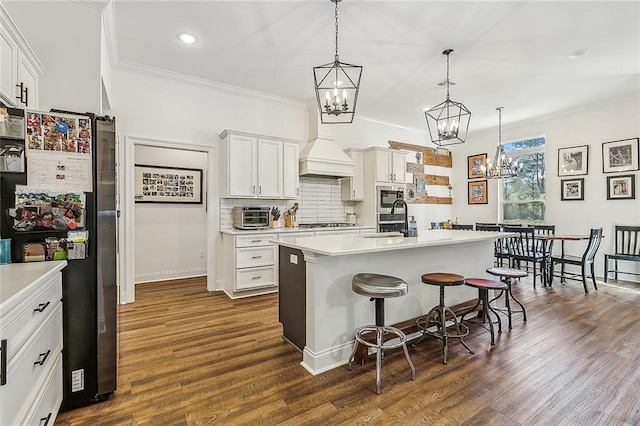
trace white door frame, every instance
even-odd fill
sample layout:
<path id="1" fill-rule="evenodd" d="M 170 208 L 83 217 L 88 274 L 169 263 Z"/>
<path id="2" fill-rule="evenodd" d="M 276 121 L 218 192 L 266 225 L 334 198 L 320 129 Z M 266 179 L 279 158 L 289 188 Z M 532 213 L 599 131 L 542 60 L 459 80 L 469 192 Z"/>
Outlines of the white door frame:
<path id="1" fill-rule="evenodd" d="M 121 225 L 119 231 L 119 304 L 125 304 L 135 302 L 135 231 L 134 172 L 135 159 L 134 158 L 135 146 L 145 146 L 205 152 L 207 156 L 208 169 L 205 175 L 206 183 L 205 201 L 206 211 L 207 259 L 207 291 L 216 291 L 215 276 L 215 238 L 217 234 L 218 213 L 215 203 L 216 190 L 215 185 L 215 147 L 211 145 L 165 141 L 140 137 L 124 136 L 124 143 L 120 145 L 118 168 L 118 174 L 121 178 L 120 184 Z"/>

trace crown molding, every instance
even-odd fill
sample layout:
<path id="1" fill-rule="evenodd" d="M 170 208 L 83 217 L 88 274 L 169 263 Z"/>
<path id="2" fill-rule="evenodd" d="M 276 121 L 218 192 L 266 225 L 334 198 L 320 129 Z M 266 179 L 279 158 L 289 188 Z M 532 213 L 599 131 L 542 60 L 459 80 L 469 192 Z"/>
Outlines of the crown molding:
<path id="1" fill-rule="evenodd" d="M 157 78 L 204 88 L 220 92 L 220 93 L 238 95 L 252 98 L 253 99 L 258 98 L 290 106 L 306 109 L 307 102 L 299 101 L 268 94 L 261 92 L 239 87 L 216 82 L 209 80 L 166 70 L 150 66 L 138 64 L 120 59 L 113 67 L 115 70 L 137 74 Z"/>

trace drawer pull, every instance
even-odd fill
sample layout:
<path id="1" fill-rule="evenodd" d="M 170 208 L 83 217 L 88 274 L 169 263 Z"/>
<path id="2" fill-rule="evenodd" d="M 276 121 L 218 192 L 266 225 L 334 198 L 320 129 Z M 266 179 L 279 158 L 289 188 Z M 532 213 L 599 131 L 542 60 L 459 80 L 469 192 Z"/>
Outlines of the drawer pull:
<path id="1" fill-rule="evenodd" d="M 257 280 L 262 278 L 262 276 L 256 276 L 252 277 L 252 280 Z"/>
<path id="2" fill-rule="evenodd" d="M 6 385 L 7 381 L 7 339 L 2 339 L 0 342 L 0 386 Z"/>
<path id="3" fill-rule="evenodd" d="M 34 312 L 38 312 L 42 313 L 47 307 L 50 303 L 50 301 L 49 301 L 45 303 L 40 303 L 37 308 L 34 308 Z"/>
<path id="4" fill-rule="evenodd" d="M 256 239 L 251 241 L 253 243 L 258 243 L 262 241 L 261 239 Z"/>
<path id="5" fill-rule="evenodd" d="M 42 353 L 39 355 L 38 360 L 34 362 L 34 365 L 38 365 L 42 366 L 43 365 L 50 354 L 51 352 L 51 350 L 47 350 L 47 352 L 46 353 Z"/>
<path id="6" fill-rule="evenodd" d="M 48 416 L 41 418 L 38 425 L 47 426 L 52 415 L 51 411 L 48 415 Z M 44 420 L 44 424 L 42 423 Z"/>
<path id="7" fill-rule="evenodd" d="M 252 259 L 259 259 L 263 257 L 260 255 L 256 256 L 252 256 Z"/>

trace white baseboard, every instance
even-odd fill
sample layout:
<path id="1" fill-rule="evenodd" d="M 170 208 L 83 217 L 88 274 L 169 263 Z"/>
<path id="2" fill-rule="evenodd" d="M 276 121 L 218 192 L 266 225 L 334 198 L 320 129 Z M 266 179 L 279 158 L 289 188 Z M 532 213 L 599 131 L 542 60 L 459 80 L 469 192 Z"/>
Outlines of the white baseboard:
<path id="1" fill-rule="evenodd" d="M 135 284 L 154 282 L 177 279 L 198 277 L 207 275 L 207 271 L 206 268 L 189 268 L 191 269 L 152 272 L 139 274 L 135 274 Z"/>

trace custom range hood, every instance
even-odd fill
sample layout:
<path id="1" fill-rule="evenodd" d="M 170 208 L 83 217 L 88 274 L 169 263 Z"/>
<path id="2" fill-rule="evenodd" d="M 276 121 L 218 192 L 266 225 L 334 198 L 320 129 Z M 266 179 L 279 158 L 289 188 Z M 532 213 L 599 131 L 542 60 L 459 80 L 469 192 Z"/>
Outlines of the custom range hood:
<path id="1" fill-rule="evenodd" d="M 340 149 L 333 139 L 322 136 L 317 136 L 309 141 L 299 154 L 299 172 L 300 176 L 346 177 L 352 177 L 354 174 L 354 166 L 352 161 L 349 156 Z"/>

